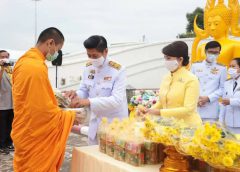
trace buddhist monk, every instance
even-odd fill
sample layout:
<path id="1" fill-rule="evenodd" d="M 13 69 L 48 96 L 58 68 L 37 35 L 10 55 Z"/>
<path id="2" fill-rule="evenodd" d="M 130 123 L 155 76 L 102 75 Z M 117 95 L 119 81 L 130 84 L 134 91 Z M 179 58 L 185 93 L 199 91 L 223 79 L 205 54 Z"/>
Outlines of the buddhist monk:
<path id="1" fill-rule="evenodd" d="M 58 107 L 57 101 L 49 81 L 48 74 L 48 69 L 45 60 L 52 61 L 58 56 L 58 51 L 62 48 L 64 41 L 64 35 L 56 28 L 48 28 L 41 33 L 38 39 L 36 46 L 27 51 L 17 62 L 13 71 L 13 96 L 14 112 L 15 114 L 13 122 L 11 135 L 14 143 L 15 149 L 13 166 L 15 172 L 56 172 L 60 169 L 64 156 L 65 148 L 67 139 L 73 124 L 78 118 L 78 114 L 72 111 L 64 111 Z"/>

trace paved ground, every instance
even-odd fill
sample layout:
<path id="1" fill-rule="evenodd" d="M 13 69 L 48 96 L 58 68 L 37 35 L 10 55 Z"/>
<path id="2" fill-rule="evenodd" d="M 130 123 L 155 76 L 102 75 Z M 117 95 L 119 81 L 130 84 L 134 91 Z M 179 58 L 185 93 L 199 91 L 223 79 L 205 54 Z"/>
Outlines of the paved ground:
<path id="1" fill-rule="evenodd" d="M 72 148 L 75 147 L 86 146 L 87 144 L 87 138 L 83 136 L 81 136 L 74 134 L 70 134 L 67 144 L 65 155 L 65 159 L 61 169 L 60 171 L 63 172 L 69 172 L 71 162 L 72 154 Z M 1 155 L 0 153 L 0 172 L 13 172 L 12 163 L 13 158 L 13 154 L 5 155 Z"/>

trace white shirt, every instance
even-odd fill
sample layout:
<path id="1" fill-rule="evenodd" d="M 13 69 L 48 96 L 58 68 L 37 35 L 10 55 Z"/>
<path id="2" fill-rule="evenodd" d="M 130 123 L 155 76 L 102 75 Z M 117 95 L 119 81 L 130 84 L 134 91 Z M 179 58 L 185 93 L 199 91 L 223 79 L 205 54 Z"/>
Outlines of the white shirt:
<path id="1" fill-rule="evenodd" d="M 80 98 L 88 98 L 90 102 L 90 108 L 91 114 L 89 128 L 89 136 L 93 138 L 95 137 L 97 129 L 102 117 L 107 117 L 110 121 L 114 118 L 123 118 L 128 116 L 128 110 L 126 94 L 126 79 L 125 68 L 115 62 L 111 61 L 107 58 L 101 68 L 95 68 L 92 64 L 88 63 L 84 70 L 83 75 L 82 81 L 78 90 L 77 93 Z"/>
<path id="2" fill-rule="evenodd" d="M 200 85 L 200 96 L 207 96 L 211 102 L 207 103 L 204 107 L 200 107 L 199 106 L 198 111 L 200 115 L 203 119 L 206 118 L 216 119 L 220 116 L 218 116 L 219 112 L 219 105 L 218 100 L 222 95 L 223 94 L 224 82 L 226 81 L 227 73 L 226 67 L 218 64 L 216 63 L 211 63 L 211 64 L 205 61 L 197 63 L 193 63 L 191 70 L 198 78 Z"/>
<path id="3" fill-rule="evenodd" d="M 229 127 L 240 127 L 240 76 L 237 80 L 231 79 L 227 80 L 224 85 L 224 91 L 223 98 L 227 98 L 230 99 L 230 105 L 224 106 L 225 105 L 221 105 L 220 114 L 220 122 L 224 123 Z M 237 85 L 234 91 L 233 90 L 234 82 L 237 81 Z"/>

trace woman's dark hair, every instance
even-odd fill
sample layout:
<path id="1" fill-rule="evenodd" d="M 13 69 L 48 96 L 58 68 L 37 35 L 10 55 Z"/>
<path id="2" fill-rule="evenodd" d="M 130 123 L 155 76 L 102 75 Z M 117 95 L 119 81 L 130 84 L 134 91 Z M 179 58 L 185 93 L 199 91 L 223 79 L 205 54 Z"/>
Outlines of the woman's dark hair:
<path id="1" fill-rule="evenodd" d="M 107 43 L 106 39 L 102 36 L 96 35 L 94 35 L 88 38 L 88 39 L 84 41 L 84 47 L 87 49 L 95 49 L 100 52 L 103 52 L 107 47 Z"/>
<path id="2" fill-rule="evenodd" d="M 240 68 L 240 57 L 235 58 L 232 60 L 235 60 Z"/>
<path id="3" fill-rule="evenodd" d="M 183 66 L 187 66 L 189 64 L 188 47 L 186 43 L 182 41 L 176 41 L 166 46 L 162 49 L 162 53 L 165 55 L 173 57 L 177 57 L 178 58 L 183 57 L 183 61 L 182 64 Z"/>
<path id="4" fill-rule="evenodd" d="M 210 48 L 218 48 L 219 47 L 221 51 L 221 44 L 219 42 L 215 41 L 211 41 L 207 43 L 205 47 L 205 51 L 209 49 Z"/>

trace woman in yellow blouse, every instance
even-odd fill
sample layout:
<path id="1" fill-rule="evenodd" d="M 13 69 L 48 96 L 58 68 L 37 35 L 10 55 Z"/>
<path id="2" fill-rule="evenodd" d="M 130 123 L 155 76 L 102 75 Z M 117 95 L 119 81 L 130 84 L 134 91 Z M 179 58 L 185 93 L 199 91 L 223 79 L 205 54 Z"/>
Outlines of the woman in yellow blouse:
<path id="1" fill-rule="evenodd" d="M 177 41 L 168 45 L 161 50 L 164 55 L 166 68 L 170 71 L 163 80 L 161 84 L 159 93 L 160 99 L 155 106 L 150 109 L 145 109 L 139 110 L 143 113 L 158 115 L 165 117 L 174 117 L 179 120 L 182 119 L 188 124 L 193 126 L 200 125 L 202 122 L 200 117 L 197 111 L 197 104 L 199 96 L 199 84 L 198 80 L 191 72 L 187 70 L 185 66 L 189 65 L 188 47 L 186 43 L 182 41 Z"/>

